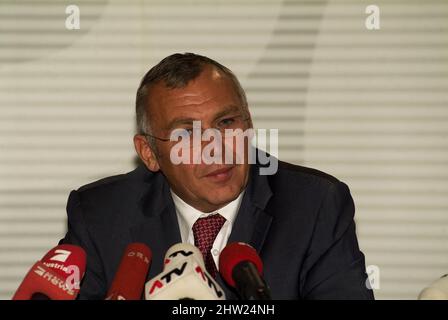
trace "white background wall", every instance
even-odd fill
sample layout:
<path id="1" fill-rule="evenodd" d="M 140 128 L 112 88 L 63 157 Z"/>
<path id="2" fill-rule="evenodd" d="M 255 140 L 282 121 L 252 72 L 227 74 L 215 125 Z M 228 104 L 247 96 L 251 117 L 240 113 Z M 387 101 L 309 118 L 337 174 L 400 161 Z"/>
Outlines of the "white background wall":
<path id="1" fill-rule="evenodd" d="M 422 288 L 448 271 L 448 1 L 439 0 L 422 1 L 304 0 L 258 0 L 58 1 L 2 1 L 0 5 L 0 298 L 9 299 L 30 267 L 65 234 L 66 219 L 65 206 L 69 191 L 99 178 L 133 170 L 134 97 L 140 79 L 149 68 L 170 53 L 190 51 L 210 56 L 233 69 L 246 89 L 256 127 L 280 129 L 280 159 L 324 170 L 350 185 L 357 208 L 356 216 L 360 245 L 366 256 L 368 264 L 380 267 L 380 289 L 375 292 L 377 299 L 415 299 Z M 381 10 L 381 30 L 372 31 L 365 29 L 365 7 L 375 3 Z M 65 29 L 65 7 L 75 3 L 81 10 L 81 30 Z"/>

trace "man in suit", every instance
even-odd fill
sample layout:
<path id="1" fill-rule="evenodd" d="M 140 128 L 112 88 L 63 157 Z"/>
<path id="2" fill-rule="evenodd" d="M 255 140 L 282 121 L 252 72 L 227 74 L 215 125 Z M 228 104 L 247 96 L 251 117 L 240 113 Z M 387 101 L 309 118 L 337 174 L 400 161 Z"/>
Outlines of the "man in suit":
<path id="1" fill-rule="evenodd" d="M 87 270 L 81 286 L 80 299 L 104 299 L 116 271 L 125 247 L 132 242 L 144 242 L 152 249 L 153 258 L 148 280 L 162 271 L 164 254 L 169 247 L 178 242 L 188 242 L 197 246 L 203 254 L 207 269 L 215 277 L 225 291 L 228 299 L 236 299 L 237 295 L 221 278 L 217 269 L 220 251 L 230 242 L 239 241 L 250 244 L 256 249 L 264 263 L 264 276 L 274 299 L 373 299 L 373 293 L 367 286 L 364 255 L 358 247 L 354 219 L 354 204 L 347 186 L 335 178 L 319 171 L 278 161 L 278 169 L 268 176 L 259 173 L 266 164 L 251 163 L 247 152 L 241 156 L 241 150 L 250 150 L 248 139 L 239 148 L 235 144 L 235 136 L 225 136 L 217 143 L 225 147 L 231 145 L 231 163 L 205 162 L 202 158 L 195 162 L 194 140 L 185 140 L 182 148 L 172 152 L 177 142 L 170 138 L 174 132 L 184 132 L 182 138 L 194 137 L 195 121 L 200 121 L 200 132 L 212 128 L 221 133 L 227 130 L 251 130 L 252 123 L 244 91 L 231 71 L 217 62 L 206 57 L 188 53 L 171 55 L 163 60 L 145 75 L 137 92 L 136 113 L 138 131 L 134 138 L 134 146 L 143 164 L 130 173 L 104 179 L 82 187 L 70 194 L 67 207 L 68 219 L 68 231 L 61 243 L 70 243 L 82 246 L 87 252 Z M 213 149 L 213 157 L 224 158 L 226 153 Z M 172 160 L 176 155 L 191 161 L 179 163 Z M 204 148 L 213 141 L 199 141 L 199 147 Z"/>

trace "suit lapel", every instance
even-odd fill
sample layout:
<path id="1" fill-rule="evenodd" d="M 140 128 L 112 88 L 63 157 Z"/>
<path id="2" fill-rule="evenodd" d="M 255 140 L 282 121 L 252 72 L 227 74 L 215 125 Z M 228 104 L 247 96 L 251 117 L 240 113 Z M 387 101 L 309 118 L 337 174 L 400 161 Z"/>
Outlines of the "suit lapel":
<path id="1" fill-rule="evenodd" d="M 241 242 L 248 243 L 260 253 L 270 227 L 272 220 L 272 216 L 266 209 L 267 204 L 272 194 L 268 181 L 266 176 L 259 176 L 258 165 L 252 165 L 250 175 L 249 182 L 236 218 L 233 224 L 232 231 L 227 243 L 236 242 Z M 218 274 L 217 281 L 225 291 L 227 300 L 235 300 L 239 298 L 236 291 L 232 288 Z"/>
<path id="2" fill-rule="evenodd" d="M 266 211 L 266 206 L 272 194 L 267 178 L 268 177 L 259 175 L 258 166 L 256 165 L 252 165 L 249 182 L 235 221 L 234 222 L 231 234 L 227 243 L 236 242 L 244 242 L 249 244 L 255 248 L 259 253 L 261 249 L 272 221 L 272 216 Z"/>
<path id="3" fill-rule="evenodd" d="M 141 211 L 142 220 L 130 229 L 132 241 L 145 243 L 151 248 L 153 256 L 147 279 L 151 279 L 162 271 L 165 252 L 174 244 L 182 242 L 176 213 L 167 182 L 161 173 L 152 174 L 148 172 L 142 190 L 139 207 Z M 267 209 L 267 204 L 272 195 L 267 176 L 259 176 L 259 165 L 252 165 L 246 190 L 229 238 L 228 243 L 235 242 L 246 242 L 260 252 L 272 222 L 272 216 Z M 228 287 L 219 275 L 218 282 L 226 292 L 227 299 L 236 299 L 235 291 Z"/>
<path id="4" fill-rule="evenodd" d="M 165 179 L 161 173 L 151 174 L 150 182 L 145 183 L 145 190 L 142 191 L 139 207 L 140 207 L 142 220 L 130 229 L 132 241 L 145 243 L 149 246 L 152 252 L 152 261 L 148 277 L 148 279 L 154 277 L 162 271 L 165 252 L 173 245 L 182 241 L 181 238 L 176 214 L 171 196 L 169 192 L 169 187 Z"/>

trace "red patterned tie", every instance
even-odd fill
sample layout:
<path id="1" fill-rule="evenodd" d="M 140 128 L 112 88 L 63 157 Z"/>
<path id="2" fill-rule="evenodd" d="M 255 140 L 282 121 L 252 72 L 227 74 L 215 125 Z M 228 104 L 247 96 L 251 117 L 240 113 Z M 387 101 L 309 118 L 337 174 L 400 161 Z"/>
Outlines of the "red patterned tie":
<path id="1" fill-rule="evenodd" d="M 212 277 L 216 278 L 217 270 L 211 251 L 214 242 L 219 232 L 226 220 L 226 219 L 219 214 L 215 214 L 204 218 L 199 218 L 194 224 L 192 228 L 194 237 L 195 246 L 199 248 L 199 249 L 203 255 L 206 268 Z"/>

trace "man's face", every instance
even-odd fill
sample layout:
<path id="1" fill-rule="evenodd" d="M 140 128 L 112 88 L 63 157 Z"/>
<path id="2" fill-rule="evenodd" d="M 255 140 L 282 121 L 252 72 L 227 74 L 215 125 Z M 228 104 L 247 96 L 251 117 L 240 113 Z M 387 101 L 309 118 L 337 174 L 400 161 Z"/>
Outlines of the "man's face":
<path id="1" fill-rule="evenodd" d="M 200 120 L 203 129 L 210 128 L 220 123 L 226 123 L 227 117 L 231 117 L 237 114 L 244 114 L 249 116 L 231 80 L 211 66 L 207 66 L 197 78 L 191 81 L 183 88 L 169 89 L 163 83 L 157 84 L 150 89 L 149 113 L 152 135 L 163 138 L 169 138 L 172 130 L 180 128 L 191 129 L 193 120 Z M 217 210 L 236 198 L 245 187 L 248 179 L 249 167 L 246 156 L 243 164 L 224 164 L 224 149 L 229 140 L 222 143 L 222 164 L 206 164 L 202 162 L 198 164 L 173 164 L 170 158 L 170 152 L 176 141 L 162 141 L 156 140 L 157 152 L 156 160 L 157 165 L 166 177 L 173 191 L 186 202 L 201 211 L 206 212 Z M 251 127 L 250 119 L 244 122 L 243 130 Z M 210 142 L 202 142 L 202 149 Z M 235 144 L 232 138 L 229 143 Z"/>

